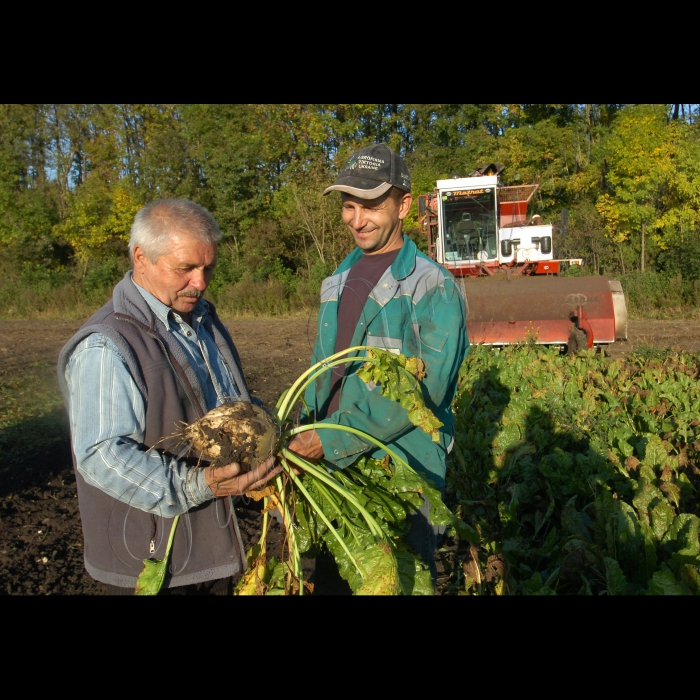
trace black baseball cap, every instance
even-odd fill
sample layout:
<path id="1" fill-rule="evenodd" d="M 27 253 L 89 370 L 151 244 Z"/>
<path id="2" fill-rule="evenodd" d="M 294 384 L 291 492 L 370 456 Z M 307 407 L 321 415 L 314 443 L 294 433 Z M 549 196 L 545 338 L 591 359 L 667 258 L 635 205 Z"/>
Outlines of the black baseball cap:
<path id="1" fill-rule="evenodd" d="M 384 194 L 393 186 L 406 192 L 411 192 L 411 182 L 409 172 L 403 159 L 389 148 L 385 143 L 373 145 L 365 148 L 352 155 L 348 160 L 335 183 L 323 191 L 324 195 L 336 190 L 350 194 L 363 199 L 374 199 Z"/>

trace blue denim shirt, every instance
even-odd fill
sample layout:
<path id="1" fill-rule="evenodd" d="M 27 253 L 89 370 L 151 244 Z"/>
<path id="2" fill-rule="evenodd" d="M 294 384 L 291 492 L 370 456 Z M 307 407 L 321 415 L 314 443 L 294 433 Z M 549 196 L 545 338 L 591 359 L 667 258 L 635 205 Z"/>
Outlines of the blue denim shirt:
<path id="1" fill-rule="evenodd" d="M 213 494 L 206 483 L 203 469 L 192 469 L 183 461 L 155 450 L 144 451 L 145 423 L 145 404 L 116 345 L 104 335 L 95 332 L 77 346 L 66 368 L 65 374 L 70 393 L 70 422 L 77 467 L 86 481 L 118 499 L 144 511 L 171 518 L 213 498 Z M 207 301 L 200 300 L 191 313 L 192 325 L 187 324 L 178 313 L 169 308 L 140 286 L 135 285 L 156 316 L 181 344 L 187 354 L 204 390 L 207 411 L 240 395 L 230 370 L 218 351 L 213 340 L 202 324 L 209 313 Z"/>

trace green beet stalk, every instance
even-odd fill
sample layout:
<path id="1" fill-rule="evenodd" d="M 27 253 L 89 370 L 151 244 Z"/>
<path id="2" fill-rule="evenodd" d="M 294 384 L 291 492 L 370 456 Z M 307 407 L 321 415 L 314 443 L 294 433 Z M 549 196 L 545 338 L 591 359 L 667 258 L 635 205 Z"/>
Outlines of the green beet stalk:
<path id="1" fill-rule="evenodd" d="M 359 502 L 352 493 L 331 476 L 327 475 L 320 469 L 306 460 L 291 452 L 283 447 L 283 453 L 286 458 L 301 467 L 311 475 L 317 479 L 325 483 L 352 503 L 363 516 L 373 534 L 378 537 L 385 539 L 385 535 L 373 517 Z"/>
<path id="2" fill-rule="evenodd" d="M 290 478 L 292 479 L 295 485 L 304 496 L 314 510 L 335 537 L 357 570 L 364 579 L 366 572 L 357 562 L 351 553 L 349 549 L 343 540 L 338 534 L 322 510 L 314 500 L 292 469 L 286 464 Z M 305 468 L 304 459 L 299 459 L 298 464 Z M 293 453 L 289 453 L 284 456 L 293 455 Z M 288 452 L 286 449 L 284 452 Z"/>
<path id="3" fill-rule="evenodd" d="M 307 370 L 294 382 L 290 388 L 284 395 L 284 399 L 281 403 L 278 410 L 278 418 L 283 421 L 286 417 L 288 412 L 298 399 L 299 388 L 303 384 L 305 389 L 308 384 L 304 384 L 308 377 L 320 368 L 322 372 L 332 367 L 330 363 L 354 351 L 366 350 L 368 346 L 356 346 L 337 353 L 314 365 Z M 353 362 L 359 360 L 355 357 L 351 358 L 345 358 L 343 362 Z"/>
<path id="4" fill-rule="evenodd" d="M 268 499 L 266 496 L 263 500 L 263 510 L 264 510 L 261 536 L 260 540 L 261 544 L 261 555 L 265 557 L 266 551 L 266 541 L 268 526 L 268 514 L 267 507 Z"/>
<path id="5" fill-rule="evenodd" d="M 178 515 L 173 518 L 173 523 L 167 544 L 164 558 L 167 562 L 170 552 L 174 538 L 176 527 L 179 521 L 180 515 Z"/>
<path id="6" fill-rule="evenodd" d="M 308 430 L 325 429 L 340 430 L 354 434 L 375 445 L 384 451 L 396 462 L 408 467 L 408 464 L 397 454 L 385 445 L 375 438 L 368 434 L 355 428 L 337 424 L 315 423 L 292 428 L 285 432 L 285 437 L 289 437 Z"/>
<path id="7" fill-rule="evenodd" d="M 348 364 L 359 361 L 356 357 L 351 358 L 342 358 L 324 364 L 324 366 L 311 375 L 306 378 L 302 385 L 298 387 L 292 399 L 288 404 L 286 408 L 287 412 L 292 406 L 294 406 L 297 400 L 303 400 L 303 395 L 307 387 L 315 381 L 320 375 L 336 366 L 343 364 Z M 362 358 L 362 361 L 377 362 L 372 358 Z M 280 416 L 280 420 L 284 421 L 286 417 Z"/>
<path id="8" fill-rule="evenodd" d="M 300 595 L 304 595 L 303 576 L 301 560 L 295 533 L 292 525 L 293 521 L 291 513 L 287 504 L 286 493 L 281 475 L 276 476 L 277 489 L 280 497 L 280 504 L 284 511 L 283 518 L 287 532 L 289 543 L 290 557 L 292 565 L 291 570 L 292 574 L 300 583 Z M 289 522 L 289 527 L 286 526 Z"/>

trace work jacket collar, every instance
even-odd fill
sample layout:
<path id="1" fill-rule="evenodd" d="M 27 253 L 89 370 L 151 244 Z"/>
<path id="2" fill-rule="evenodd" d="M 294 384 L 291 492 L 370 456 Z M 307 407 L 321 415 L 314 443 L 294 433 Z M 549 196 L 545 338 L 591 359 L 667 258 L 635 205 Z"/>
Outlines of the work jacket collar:
<path id="1" fill-rule="evenodd" d="M 363 344 L 367 329 L 390 300 L 396 296 L 401 280 L 407 277 L 415 270 L 416 262 L 417 247 L 411 239 L 404 235 L 402 247 L 392 265 L 388 268 L 370 293 L 370 298 L 376 303 L 367 303 L 364 308 L 362 317 L 364 322 L 357 326 L 353 335 L 351 346 Z M 357 247 L 341 264 L 333 277 L 340 276 L 336 299 L 340 299 L 350 268 L 361 258 L 362 250 Z M 337 333 L 337 319 L 334 324 L 334 328 Z M 335 336 L 332 341 L 335 347 Z"/>
<path id="2" fill-rule="evenodd" d="M 400 280 L 409 276 L 415 270 L 417 248 L 414 242 L 407 236 L 403 233 L 403 244 L 396 258 L 391 266 L 391 274 L 396 281 Z M 343 261 L 333 275 L 339 274 L 351 268 L 362 256 L 362 250 L 356 247 Z"/>

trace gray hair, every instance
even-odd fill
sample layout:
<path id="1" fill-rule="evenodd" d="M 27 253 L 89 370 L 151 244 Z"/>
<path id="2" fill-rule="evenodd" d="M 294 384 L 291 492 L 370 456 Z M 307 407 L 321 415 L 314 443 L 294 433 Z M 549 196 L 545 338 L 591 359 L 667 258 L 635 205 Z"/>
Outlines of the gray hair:
<path id="1" fill-rule="evenodd" d="M 161 199 L 150 203 L 138 211 L 132 225 L 129 244 L 129 255 L 133 265 L 135 246 L 140 246 L 149 261 L 154 265 L 162 255 L 167 254 L 168 242 L 171 235 L 181 234 L 198 239 L 209 245 L 215 245 L 221 240 L 222 235 L 212 215 L 197 203 L 184 199 Z"/>

